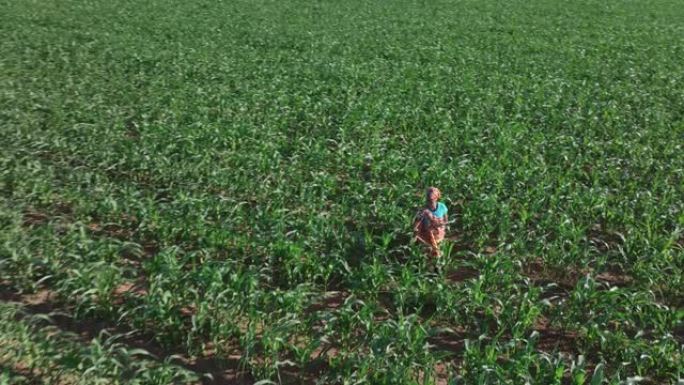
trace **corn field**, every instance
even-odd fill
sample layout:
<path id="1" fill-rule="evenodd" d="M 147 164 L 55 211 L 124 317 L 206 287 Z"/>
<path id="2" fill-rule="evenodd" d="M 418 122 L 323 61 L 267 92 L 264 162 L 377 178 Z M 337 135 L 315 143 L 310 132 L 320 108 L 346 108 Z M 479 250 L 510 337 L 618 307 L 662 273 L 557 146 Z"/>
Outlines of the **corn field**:
<path id="1" fill-rule="evenodd" d="M 0 1 L 0 385 L 29 384 L 683 384 L 684 372 L 684 6 L 679 0 L 511 0 L 404 0 L 378 1 L 284 0 Z M 440 257 L 431 259 L 412 238 L 411 222 L 428 186 L 438 186 L 449 209 L 449 233 Z"/>

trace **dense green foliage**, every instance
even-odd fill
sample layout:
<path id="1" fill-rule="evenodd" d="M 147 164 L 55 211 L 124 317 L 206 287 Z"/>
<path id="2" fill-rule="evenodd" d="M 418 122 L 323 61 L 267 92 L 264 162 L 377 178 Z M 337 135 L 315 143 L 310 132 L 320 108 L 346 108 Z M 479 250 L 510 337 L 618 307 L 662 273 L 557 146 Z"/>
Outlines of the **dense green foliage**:
<path id="1" fill-rule="evenodd" d="M 343 1 L 192 1 L 62 0 L 51 2 L 3 0 L 0 9 L 0 282 L 16 291 L 50 290 L 76 318 L 102 319 L 155 336 L 157 344 L 181 349 L 189 356 L 241 354 L 241 367 L 253 378 L 287 382 L 285 373 L 306 374 L 314 362 L 323 368 L 312 375 L 327 383 L 528 383 L 675 382 L 684 375 L 684 9 L 679 1 Z M 410 221 L 428 184 L 441 187 L 458 241 L 446 243 L 444 258 L 431 263 L 410 239 Z M 26 327 L 23 332 L 29 345 L 40 339 L 39 329 Z M 18 321 L 5 317 L 1 330 L 16 330 Z"/>
<path id="2" fill-rule="evenodd" d="M 0 348 L 0 358 L 37 375 L 29 378 L 7 370 L 0 373 L 0 384 L 44 384 L 49 385 L 61 382 L 89 385 L 94 384 L 150 384 L 166 385 L 176 382 L 188 383 L 199 380 L 194 374 L 166 363 L 157 366 L 154 360 L 148 360 L 149 353 L 140 349 L 131 349 L 116 341 L 120 336 L 108 336 L 104 333 L 83 346 L 76 336 L 65 333 L 51 325 L 49 317 L 26 314 L 22 307 L 14 305 L 0 304 L 0 330 L 2 337 Z"/>

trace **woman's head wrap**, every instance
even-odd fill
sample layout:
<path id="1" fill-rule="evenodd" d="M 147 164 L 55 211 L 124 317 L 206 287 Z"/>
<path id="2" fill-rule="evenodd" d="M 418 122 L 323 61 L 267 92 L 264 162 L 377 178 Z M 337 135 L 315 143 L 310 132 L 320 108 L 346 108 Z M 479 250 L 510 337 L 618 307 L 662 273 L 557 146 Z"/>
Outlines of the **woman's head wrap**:
<path id="1" fill-rule="evenodd" d="M 440 199 L 441 195 L 441 193 L 439 189 L 435 187 L 428 187 L 426 190 L 426 197 L 429 196 L 430 192 L 433 192 L 436 198 L 436 199 Z"/>

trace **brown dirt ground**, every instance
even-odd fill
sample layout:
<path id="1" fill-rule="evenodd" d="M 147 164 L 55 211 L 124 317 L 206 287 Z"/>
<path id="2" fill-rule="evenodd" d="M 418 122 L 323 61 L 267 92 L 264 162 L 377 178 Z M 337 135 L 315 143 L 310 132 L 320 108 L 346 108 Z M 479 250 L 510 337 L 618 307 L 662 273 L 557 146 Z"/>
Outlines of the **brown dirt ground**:
<path id="1" fill-rule="evenodd" d="M 189 357 L 183 353 L 182 347 L 168 348 L 163 347 L 154 341 L 153 336 L 140 334 L 130 334 L 131 330 L 125 327 L 110 321 L 91 318 L 76 320 L 68 315 L 72 310 L 58 301 L 50 290 L 42 290 L 33 294 L 17 294 L 4 285 L 0 291 L 0 300 L 22 303 L 29 314 L 49 314 L 53 325 L 60 330 L 75 334 L 82 342 L 87 343 L 104 331 L 114 334 L 127 336 L 119 340 L 130 348 L 139 348 L 148 351 L 160 360 L 165 360 L 174 355 L 174 361 L 184 367 L 201 375 L 210 374 L 214 379 L 204 378 L 202 383 L 214 385 L 243 384 L 250 384 L 254 382 L 248 373 L 239 372 L 239 355 L 231 355 L 220 357 L 210 355 L 203 357 Z"/>
<path id="2" fill-rule="evenodd" d="M 461 266 L 454 270 L 449 271 L 447 274 L 447 278 L 449 282 L 453 283 L 457 283 L 462 282 L 468 279 L 475 278 L 479 276 L 479 271 L 473 268 L 465 266 Z"/>

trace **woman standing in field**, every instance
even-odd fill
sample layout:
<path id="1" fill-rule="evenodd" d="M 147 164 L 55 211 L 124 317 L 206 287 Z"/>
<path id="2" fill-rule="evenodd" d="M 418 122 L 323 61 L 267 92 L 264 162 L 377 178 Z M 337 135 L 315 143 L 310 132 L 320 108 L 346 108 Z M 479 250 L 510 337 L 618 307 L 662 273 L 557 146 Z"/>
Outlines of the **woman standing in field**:
<path id="1" fill-rule="evenodd" d="M 422 210 L 418 212 L 414 220 L 413 228 L 416 239 L 421 242 L 430 247 L 430 252 L 431 256 L 440 256 L 439 243 L 445 238 L 445 230 L 448 219 L 447 213 L 448 211 L 446 206 L 443 202 L 438 202 L 441 195 L 440 190 L 434 187 L 429 187 L 426 191 L 426 206 Z"/>

